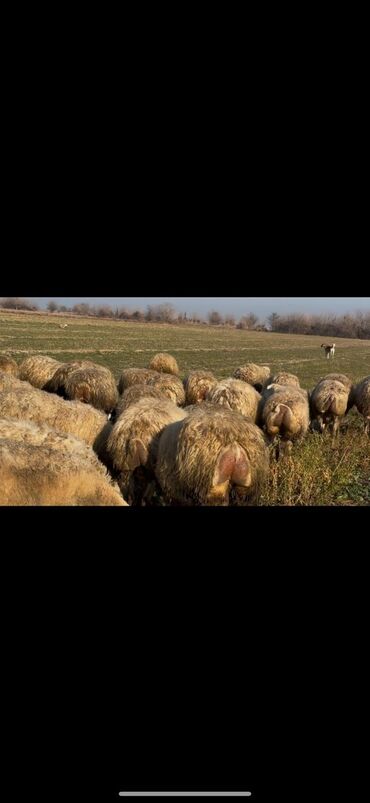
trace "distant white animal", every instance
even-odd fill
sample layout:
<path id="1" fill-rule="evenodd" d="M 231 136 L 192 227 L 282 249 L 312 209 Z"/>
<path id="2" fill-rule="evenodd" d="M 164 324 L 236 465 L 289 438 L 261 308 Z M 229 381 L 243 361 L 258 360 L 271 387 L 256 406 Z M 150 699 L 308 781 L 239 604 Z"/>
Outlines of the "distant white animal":
<path id="1" fill-rule="evenodd" d="M 328 360 L 330 357 L 334 358 L 335 352 L 335 343 L 331 344 L 322 344 L 320 348 L 324 348 L 325 354 Z"/>
<path id="2" fill-rule="evenodd" d="M 60 324 L 60 328 L 62 329 L 66 329 L 68 326 L 68 324 L 64 323 L 66 324 Z"/>

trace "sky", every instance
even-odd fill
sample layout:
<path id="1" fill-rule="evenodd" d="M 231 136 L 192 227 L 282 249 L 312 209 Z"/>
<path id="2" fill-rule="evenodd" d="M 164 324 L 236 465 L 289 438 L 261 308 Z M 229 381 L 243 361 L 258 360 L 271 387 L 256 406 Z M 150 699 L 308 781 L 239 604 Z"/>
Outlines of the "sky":
<path id="1" fill-rule="evenodd" d="M 180 312 L 205 314 L 213 309 L 223 313 L 233 313 L 236 317 L 252 312 L 262 319 L 274 312 L 282 314 L 291 312 L 322 313 L 334 313 L 339 314 L 355 312 L 359 310 L 370 310 L 370 297 L 165 297 L 96 297 L 40 298 L 36 297 L 31 299 L 41 307 L 45 307 L 49 301 L 53 300 L 60 304 L 71 306 L 77 303 L 86 302 L 92 305 L 103 304 L 108 304 L 113 307 L 122 306 L 145 309 L 148 304 L 171 303 Z"/>

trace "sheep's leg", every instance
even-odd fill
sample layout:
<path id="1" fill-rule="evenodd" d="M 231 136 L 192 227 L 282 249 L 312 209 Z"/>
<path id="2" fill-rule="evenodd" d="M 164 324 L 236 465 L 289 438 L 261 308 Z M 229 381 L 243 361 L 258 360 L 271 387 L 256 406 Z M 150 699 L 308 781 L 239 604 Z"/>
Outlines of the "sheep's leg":
<path id="1" fill-rule="evenodd" d="M 370 438 L 370 417 L 368 417 L 367 420 L 365 418 L 365 435 L 369 436 Z"/>
<path id="2" fill-rule="evenodd" d="M 332 445 L 334 446 L 336 443 L 339 437 L 339 418 L 335 416 L 333 423 L 333 432 Z"/>
<path id="3" fill-rule="evenodd" d="M 317 421 L 319 428 L 320 432 L 323 433 L 325 426 L 324 420 L 322 415 L 318 415 L 317 417 Z"/>

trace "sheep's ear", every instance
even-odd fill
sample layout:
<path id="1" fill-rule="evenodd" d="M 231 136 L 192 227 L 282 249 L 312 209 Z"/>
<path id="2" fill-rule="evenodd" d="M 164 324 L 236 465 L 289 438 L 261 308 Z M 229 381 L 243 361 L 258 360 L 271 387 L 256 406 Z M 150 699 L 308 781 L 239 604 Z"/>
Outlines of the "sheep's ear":
<path id="1" fill-rule="evenodd" d="M 136 438 L 131 441 L 129 445 L 127 463 L 130 470 L 133 470 L 137 468 L 142 465 L 146 465 L 148 458 L 148 453 L 146 448 L 141 440 Z"/>

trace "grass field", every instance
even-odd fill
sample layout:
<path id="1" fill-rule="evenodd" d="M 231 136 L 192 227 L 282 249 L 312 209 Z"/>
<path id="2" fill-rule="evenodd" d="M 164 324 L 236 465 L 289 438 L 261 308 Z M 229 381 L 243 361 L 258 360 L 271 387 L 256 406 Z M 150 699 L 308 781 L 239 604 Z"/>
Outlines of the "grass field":
<path id="1" fill-rule="evenodd" d="M 321 337 L 277 334 L 198 326 L 172 326 L 164 324 L 141 324 L 70 317 L 10 313 L 0 310 L 0 353 L 8 353 L 19 362 L 30 354 L 46 354 L 62 361 L 86 358 L 109 367 L 117 379 L 124 368 L 147 366 L 152 356 L 160 351 L 168 351 L 177 358 L 182 378 L 192 368 L 210 368 L 218 378 L 230 376 L 237 367 L 247 362 L 266 364 L 275 372 L 282 368 L 297 375 L 303 388 L 311 389 L 324 374 L 330 371 L 346 373 L 355 383 L 370 373 L 370 341 L 335 338 L 336 352 L 334 360 L 326 360 L 319 345 L 327 340 Z M 356 412 L 351 412 L 343 424 L 338 447 L 332 450 L 330 437 L 310 434 L 304 442 L 296 447 L 291 458 L 278 464 L 272 463 L 269 482 L 260 499 L 260 504 L 299 505 L 365 505 L 370 503 L 370 441 L 364 437 L 362 421 Z M 67 330 L 59 329 L 62 322 L 68 322 Z"/>

